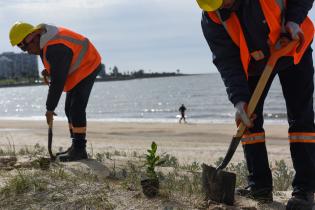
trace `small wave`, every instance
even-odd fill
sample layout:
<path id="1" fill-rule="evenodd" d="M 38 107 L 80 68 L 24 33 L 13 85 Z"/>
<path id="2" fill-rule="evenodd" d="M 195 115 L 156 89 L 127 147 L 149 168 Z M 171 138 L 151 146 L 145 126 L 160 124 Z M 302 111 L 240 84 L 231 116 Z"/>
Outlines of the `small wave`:
<path id="1" fill-rule="evenodd" d="M 264 113 L 264 119 L 287 119 L 287 114 L 285 113 Z"/>
<path id="2" fill-rule="evenodd" d="M 158 113 L 163 112 L 173 112 L 173 110 L 167 109 L 144 109 L 143 112 L 148 113 L 153 113 L 160 112 Z"/>
<path id="3" fill-rule="evenodd" d="M 88 118 L 88 121 L 93 122 L 121 122 L 142 123 L 178 123 L 178 119 L 174 117 L 175 118 L 100 118 Z M 230 118 L 220 119 L 199 118 L 195 118 L 191 117 L 192 118 L 187 118 L 187 122 L 193 124 L 234 124 L 234 119 Z M 7 120 L 28 121 L 46 121 L 45 117 L 41 116 L 34 116 L 30 117 L 0 117 L 0 120 Z M 264 124 L 278 124 L 282 125 L 287 123 L 287 121 L 283 119 L 266 119 Z M 67 122 L 67 118 L 65 117 L 55 117 L 54 120 L 57 121 L 62 121 Z"/>

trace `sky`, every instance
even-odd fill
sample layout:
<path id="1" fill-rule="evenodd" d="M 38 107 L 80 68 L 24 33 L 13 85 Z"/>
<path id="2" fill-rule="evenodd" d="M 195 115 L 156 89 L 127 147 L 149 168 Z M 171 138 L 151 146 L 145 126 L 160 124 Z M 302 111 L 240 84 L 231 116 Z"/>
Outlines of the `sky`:
<path id="1" fill-rule="evenodd" d="M 178 69 L 183 73 L 195 74 L 196 73 L 209 73 L 217 71 L 212 62 L 212 56 L 208 46 L 203 36 L 200 24 L 201 11 L 195 0 L 0 0 L 0 53 L 9 51 L 20 52 L 18 48 L 14 48 L 10 45 L 8 36 L 11 26 L 17 21 L 23 21 L 36 25 L 40 23 L 45 23 L 68 28 L 88 37 L 96 47 L 102 56 L 107 72 L 110 67 L 117 66 L 120 72 L 136 71 L 142 68 L 146 72 L 174 72 Z M 313 21 L 315 16 L 313 10 L 309 13 Z"/>

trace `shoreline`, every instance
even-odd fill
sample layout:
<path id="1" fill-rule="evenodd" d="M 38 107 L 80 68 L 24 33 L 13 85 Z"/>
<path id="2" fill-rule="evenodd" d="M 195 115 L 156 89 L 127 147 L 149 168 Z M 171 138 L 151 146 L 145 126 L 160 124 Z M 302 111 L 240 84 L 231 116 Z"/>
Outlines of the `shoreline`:
<path id="1" fill-rule="evenodd" d="M 235 133 L 236 129 L 234 124 L 189 124 L 167 123 L 139 123 L 117 122 L 96 122 L 88 121 L 87 132 L 87 149 L 89 153 L 124 152 L 131 155 L 134 151 L 138 154 L 144 154 L 154 140 L 158 145 L 158 154 L 169 154 L 176 157 L 181 164 L 189 164 L 193 162 L 214 164 L 220 157 L 225 155 L 232 137 Z M 45 121 L 28 121 L 6 120 L 0 120 L 0 147 L 7 147 L 11 144 L 18 150 L 26 146 L 31 147 L 37 144 L 47 147 L 47 126 Z M 283 125 L 265 125 L 266 141 L 270 162 L 283 159 L 291 166 L 291 161 L 289 145 L 287 138 L 287 126 Z M 54 121 L 53 136 L 53 148 L 54 152 L 58 151 L 61 146 L 65 150 L 70 144 L 71 140 L 69 136 L 68 126 L 66 121 Z M 241 144 L 239 146 L 231 162 L 236 163 L 243 161 L 244 157 Z"/>
<path id="2" fill-rule="evenodd" d="M 105 118 L 101 119 L 95 118 L 87 118 L 88 122 L 112 123 L 151 123 L 172 124 L 178 124 L 178 122 L 179 118 Z M 194 119 L 188 118 L 187 120 L 186 118 L 187 124 L 220 124 L 235 125 L 234 123 L 234 119 L 216 119 L 212 120 L 208 119 Z M 43 116 L 33 116 L 29 117 L 0 117 L 0 121 L 45 121 L 45 117 Z M 285 126 L 288 125 L 286 119 L 280 120 L 272 120 L 268 119 L 263 123 L 266 125 L 281 125 Z M 64 116 L 58 116 L 54 118 L 54 121 L 62 122 L 66 122 L 67 118 Z"/>
<path id="3" fill-rule="evenodd" d="M 150 75 L 146 75 L 137 77 L 130 77 L 132 76 L 124 77 L 112 77 L 107 75 L 105 78 L 99 78 L 94 82 L 106 82 L 121 81 L 125 81 L 139 79 L 147 79 L 156 78 L 171 77 L 190 76 L 201 75 L 199 74 L 179 74 L 172 72 L 170 73 L 165 73 L 163 76 L 163 73 L 159 73 Z M 26 83 L 20 82 L 22 83 L 10 84 L 0 84 L 0 88 L 20 87 L 35 86 L 40 86 L 45 85 L 45 86 L 47 85 L 43 82 Z M 38 79 L 43 79 L 41 78 L 40 78 Z M 1 83 L 1 79 L 0 81 Z"/>

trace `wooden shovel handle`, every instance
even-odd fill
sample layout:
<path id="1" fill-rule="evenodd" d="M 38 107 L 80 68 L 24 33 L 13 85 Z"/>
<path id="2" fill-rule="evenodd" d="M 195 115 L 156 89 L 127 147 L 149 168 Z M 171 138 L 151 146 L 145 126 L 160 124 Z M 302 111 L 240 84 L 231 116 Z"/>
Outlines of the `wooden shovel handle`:
<path id="1" fill-rule="evenodd" d="M 276 47 L 272 47 L 271 50 L 271 55 L 261 76 L 256 87 L 248 105 L 247 112 L 248 116 L 251 116 L 253 113 L 265 87 L 274 68 L 279 58 L 283 56 L 296 49 L 298 42 L 299 41 L 290 41 L 286 46 L 278 48 Z M 225 168 L 230 161 L 233 156 L 246 129 L 246 126 L 242 123 L 241 122 L 238 128 L 235 137 L 234 135 L 231 141 L 227 152 L 223 160 L 219 166 L 218 165 L 217 170 L 220 170 Z"/>
<path id="2" fill-rule="evenodd" d="M 261 76 L 248 105 L 247 112 L 248 116 L 251 116 L 254 112 L 255 109 L 269 79 L 271 74 L 272 73 L 275 66 L 280 57 L 286 55 L 297 47 L 298 41 L 291 41 L 284 47 L 280 47 L 278 50 L 276 46 L 271 47 L 271 54 Z M 235 137 L 242 137 L 246 128 L 246 126 L 242 123 L 241 122 L 237 130 Z"/>

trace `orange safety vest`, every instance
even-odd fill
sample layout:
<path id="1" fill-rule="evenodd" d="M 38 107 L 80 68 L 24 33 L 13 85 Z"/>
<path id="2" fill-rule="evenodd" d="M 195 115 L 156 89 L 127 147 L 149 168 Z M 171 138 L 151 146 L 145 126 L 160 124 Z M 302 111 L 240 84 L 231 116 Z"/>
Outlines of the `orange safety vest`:
<path id="1" fill-rule="evenodd" d="M 47 47 L 51 45 L 59 44 L 63 44 L 71 49 L 73 53 L 73 57 L 71 63 L 69 71 L 64 87 L 65 92 L 69 91 L 81 81 L 89 75 L 100 65 L 101 61 L 101 57 L 91 42 L 85 37 L 81 35 L 62 27 L 58 27 L 58 33 L 54 36 L 47 42 L 43 48 L 43 62 L 44 66 L 50 75 L 51 68 L 50 70 L 50 65 L 46 58 Z"/>
<path id="2" fill-rule="evenodd" d="M 245 72 L 246 76 L 248 76 L 248 68 L 250 61 L 251 57 L 255 58 L 259 57 L 259 53 L 257 56 L 257 52 L 249 52 L 243 31 L 238 18 L 234 11 L 226 21 L 222 21 L 219 11 L 214 12 L 208 12 L 208 16 L 210 17 L 212 21 L 218 24 L 223 24 L 226 30 L 233 41 L 240 49 L 240 55 L 243 68 Z M 260 0 L 260 4 L 267 23 L 269 27 L 270 32 L 269 37 L 270 44 L 275 45 L 281 33 L 282 26 L 283 20 L 282 16 L 286 4 L 285 0 Z M 300 52 L 296 54 L 295 49 L 286 56 L 293 56 L 294 60 L 294 64 L 298 64 L 300 61 L 304 53 L 312 41 L 314 34 L 314 27 L 312 22 L 307 16 L 300 26 L 304 34 L 305 42 Z"/>

